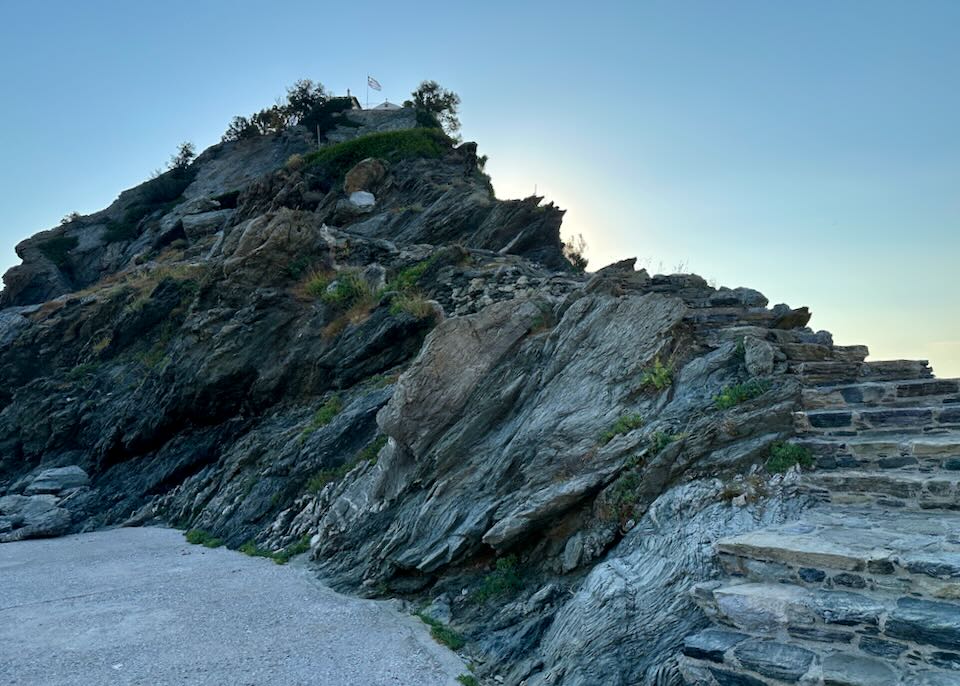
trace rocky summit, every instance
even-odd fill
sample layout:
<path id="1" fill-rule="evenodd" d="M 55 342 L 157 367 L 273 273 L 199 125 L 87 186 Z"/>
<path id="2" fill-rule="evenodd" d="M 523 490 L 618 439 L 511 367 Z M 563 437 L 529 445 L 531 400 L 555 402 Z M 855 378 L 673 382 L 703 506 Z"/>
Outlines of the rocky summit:
<path id="1" fill-rule="evenodd" d="M 412 107 L 392 111 L 338 111 L 319 142 L 301 125 L 224 142 L 121 195 L 108 209 L 74 217 L 17 245 L 23 263 L 5 274 L 0 318 L 0 542 L 121 526 L 170 525 L 188 530 L 188 539 L 282 560 L 307 551 L 317 574 L 337 589 L 372 598 L 397 598 L 475 665 L 475 683 L 580 686 L 960 685 L 960 386 L 934 377 L 924 361 L 868 362 L 865 346 L 835 346 L 829 333 L 810 329 L 807 309 L 773 305 L 755 289 L 712 287 L 695 274 L 651 275 L 627 259 L 587 275 L 559 237 L 563 211 L 537 198 L 498 200 L 473 143 L 457 144 Z"/>

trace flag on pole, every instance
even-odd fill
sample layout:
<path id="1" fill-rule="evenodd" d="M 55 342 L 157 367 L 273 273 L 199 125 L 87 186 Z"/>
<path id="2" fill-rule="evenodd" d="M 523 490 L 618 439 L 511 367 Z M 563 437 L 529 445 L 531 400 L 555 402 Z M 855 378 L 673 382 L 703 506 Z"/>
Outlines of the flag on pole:
<path id="1" fill-rule="evenodd" d="M 368 86 L 373 89 L 377 91 L 381 91 L 381 84 L 377 80 L 372 77 L 368 75 Z"/>

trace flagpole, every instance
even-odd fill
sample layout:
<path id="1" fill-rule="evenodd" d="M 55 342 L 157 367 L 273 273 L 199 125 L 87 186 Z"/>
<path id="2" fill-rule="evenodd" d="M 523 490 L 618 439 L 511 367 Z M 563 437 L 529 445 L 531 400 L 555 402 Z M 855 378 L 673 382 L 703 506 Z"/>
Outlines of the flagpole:
<path id="1" fill-rule="evenodd" d="M 369 80 L 370 78 L 368 73 L 367 78 L 366 92 L 365 101 L 365 109 L 369 109 Z"/>

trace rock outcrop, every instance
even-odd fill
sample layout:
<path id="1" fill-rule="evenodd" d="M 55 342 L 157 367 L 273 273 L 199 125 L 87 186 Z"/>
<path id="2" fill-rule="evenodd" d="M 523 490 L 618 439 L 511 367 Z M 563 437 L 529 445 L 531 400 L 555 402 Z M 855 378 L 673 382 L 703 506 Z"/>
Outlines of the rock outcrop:
<path id="1" fill-rule="evenodd" d="M 25 263 L 7 273 L 0 306 L 0 541 L 108 527 L 164 523 L 203 531 L 235 548 L 281 557 L 309 547 L 312 563 L 327 582 L 369 597 L 397 597 L 464 638 L 481 680 L 531 686 L 830 683 L 944 683 L 956 669 L 953 515 L 957 490 L 957 383 L 934 380 L 921 362 L 865 362 L 866 348 L 834 346 L 828 333 L 809 330 L 810 311 L 775 305 L 751 288 L 714 288 L 695 275 L 649 275 L 628 259 L 589 275 L 578 274 L 564 256 L 559 230 L 563 212 L 540 198 L 499 200 L 479 165 L 475 143 L 456 145 L 435 131 L 418 129 L 412 109 L 391 113 L 350 113 L 317 152 L 302 129 L 212 147 L 193 163 L 123 193 L 110 208 L 40 234 L 17 247 Z M 781 473 L 785 454 L 801 464 Z"/>

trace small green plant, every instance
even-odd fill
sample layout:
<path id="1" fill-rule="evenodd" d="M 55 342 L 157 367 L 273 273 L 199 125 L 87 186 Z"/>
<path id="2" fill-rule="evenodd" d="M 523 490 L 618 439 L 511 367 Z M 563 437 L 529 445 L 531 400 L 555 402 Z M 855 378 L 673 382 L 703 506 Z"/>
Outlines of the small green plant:
<path id="1" fill-rule="evenodd" d="M 637 471 L 631 470 L 621 474 L 611 488 L 607 497 L 607 501 L 609 508 L 607 516 L 622 521 L 629 519 L 631 515 L 639 497 L 639 491 L 642 481 L 640 475 Z"/>
<path id="2" fill-rule="evenodd" d="M 746 354 L 745 338 L 740 338 L 737 343 L 734 350 L 734 357 L 738 362 L 743 363 L 745 362 Z"/>
<path id="3" fill-rule="evenodd" d="M 43 255 L 46 257 L 58 267 L 62 267 L 66 265 L 69 257 L 69 252 L 77 247 L 79 243 L 79 239 L 73 236 L 56 236 L 45 241 L 38 246 Z"/>
<path id="4" fill-rule="evenodd" d="M 359 302 L 372 300 L 374 294 L 367 283 L 357 271 L 344 271 L 337 274 L 334 281 L 327 283 L 319 297 L 324 303 L 338 308 L 345 309 Z"/>
<path id="5" fill-rule="evenodd" d="M 661 391 L 669 387 L 672 383 L 674 371 L 674 366 L 672 363 L 664 364 L 658 355 L 654 359 L 653 365 L 646 369 L 641 377 L 641 386 L 645 388 L 652 388 L 656 390 Z"/>
<path id="6" fill-rule="evenodd" d="M 238 551 L 252 557 L 256 557 L 273 558 L 273 552 L 266 548 L 258 546 L 255 541 L 252 539 L 241 545 Z"/>
<path id="7" fill-rule="evenodd" d="M 477 678 L 472 675 L 468 674 L 461 674 L 455 679 L 464 686 L 480 686 L 480 683 Z"/>
<path id="8" fill-rule="evenodd" d="M 807 470 L 815 466 L 815 461 L 810 450 L 805 447 L 790 443 L 778 442 L 771 447 L 770 455 L 765 465 L 766 470 L 771 473 L 784 473 L 796 464 Z"/>
<path id="9" fill-rule="evenodd" d="M 108 334 L 109 335 L 104 336 L 99 339 L 93 344 L 92 349 L 97 354 L 101 353 L 111 344 L 112 340 L 112 336 Z"/>
<path id="10" fill-rule="evenodd" d="M 284 565 L 293 557 L 308 551 L 310 537 L 306 533 L 299 541 L 284 548 L 278 551 L 274 551 L 260 546 L 252 539 L 243 544 L 238 551 L 252 557 L 259 557 L 271 559 L 277 564 Z"/>
<path id="11" fill-rule="evenodd" d="M 303 295 L 315 299 L 321 299 L 326 293 L 328 287 L 335 277 L 335 272 L 322 272 L 312 271 L 300 285 L 299 288 Z M 290 264 L 287 269 L 288 274 L 298 273 L 302 273 L 302 269 L 298 263 L 295 262 Z"/>
<path id="12" fill-rule="evenodd" d="M 411 291 L 416 287 L 421 277 L 425 274 L 427 270 L 436 260 L 438 256 L 434 256 L 401 270 L 387 284 L 385 290 L 403 293 Z"/>
<path id="13" fill-rule="evenodd" d="M 601 434 L 600 439 L 601 444 L 605 445 L 619 435 L 627 433 L 642 426 L 644 421 L 642 416 L 638 414 L 628 414 L 621 417 L 606 431 Z"/>
<path id="14" fill-rule="evenodd" d="M 518 562 L 515 555 L 510 555 L 497 560 L 494 570 L 485 576 L 479 587 L 473 594 L 472 598 L 475 603 L 483 603 L 491 599 L 520 589 L 523 583 L 518 571 Z"/>
<path id="15" fill-rule="evenodd" d="M 224 541 L 201 529 L 192 529 L 185 532 L 185 537 L 188 543 L 202 545 L 208 548 L 217 548 L 224 545 Z"/>
<path id="16" fill-rule="evenodd" d="M 76 366 L 67 372 L 66 376 L 68 380 L 76 382 L 96 372 L 100 368 L 100 363 L 88 362 Z"/>
<path id="17" fill-rule="evenodd" d="M 466 641 L 462 635 L 433 618 L 422 612 L 416 614 L 423 622 L 429 626 L 431 635 L 437 642 L 448 647 L 452 650 L 459 650 L 466 645 Z"/>
<path id="18" fill-rule="evenodd" d="M 432 318 L 435 313 L 433 308 L 429 301 L 422 295 L 418 293 L 401 293 L 392 299 L 390 309 L 390 313 L 395 316 L 407 314 L 418 320 L 422 320 Z"/>
<path id="19" fill-rule="evenodd" d="M 758 380 L 754 379 L 747 382 L 733 385 L 725 387 L 714 399 L 714 403 L 717 408 L 723 410 L 734 407 L 742 403 L 756 398 L 767 392 L 772 386 L 771 382 L 767 380 Z"/>
<path id="20" fill-rule="evenodd" d="M 286 275 L 292 279 L 300 279 L 309 265 L 309 259 L 305 256 L 300 256 L 290 261 L 284 268 Z M 319 297 L 322 292 L 318 294 L 308 293 L 313 297 Z M 307 283 L 304 288 L 307 292 Z"/>
<path id="21" fill-rule="evenodd" d="M 310 547 L 310 538 L 309 534 L 305 534 L 300 540 L 271 555 L 271 558 L 278 564 L 285 564 L 294 557 L 309 551 Z"/>
<path id="22" fill-rule="evenodd" d="M 397 207 L 391 210 L 395 214 L 400 214 L 405 212 L 420 213 L 424 211 L 423 205 L 419 203 L 414 203 L 416 204 L 410 205 Z"/>
<path id="23" fill-rule="evenodd" d="M 302 431 L 302 437 L 305 438 L 317 430 L 331 423 L 336 416 L 343 410 L 343 402 L 338 395 L 333 395 L 327 399 L 323 405 L 318 409 L 311 419 L 309 425 Z"/>
<path id="24" fill-rule="evenodd" d="M 295 153 L 289 157 L 285 163 L 284 168 L 289 171 L 298 171 L 303 168 L 305 163 L 302 155 Z"/>
<path id="25" fill-rule="evenodd" d="M 308 481 L 305 488 L 308 493 L 318 494 L 327 484 L 337 480 L 346 475 L 353 466 L 349 463 L 345 463 L 337 467 L 320 470 L 312 475 Z"/>
<path id="26" fill-rule="evenodd" d="M 357 453 L 355 457 L 355 463 L 366 461 L 376 463 L 380 451 L 386 444 L 389 438 L 385 435 L 381 434 L 368 445 Z"/>
<path id="27" fill-rule="evenodd" d="M 650 436 L 649 443 L 649 452 L 652 454 L 657 454 L 663 451 L 666 447 L 675 442 L 684 438 L 684 434 L 672 434 L 661 431 L 656 431 Z"/>

